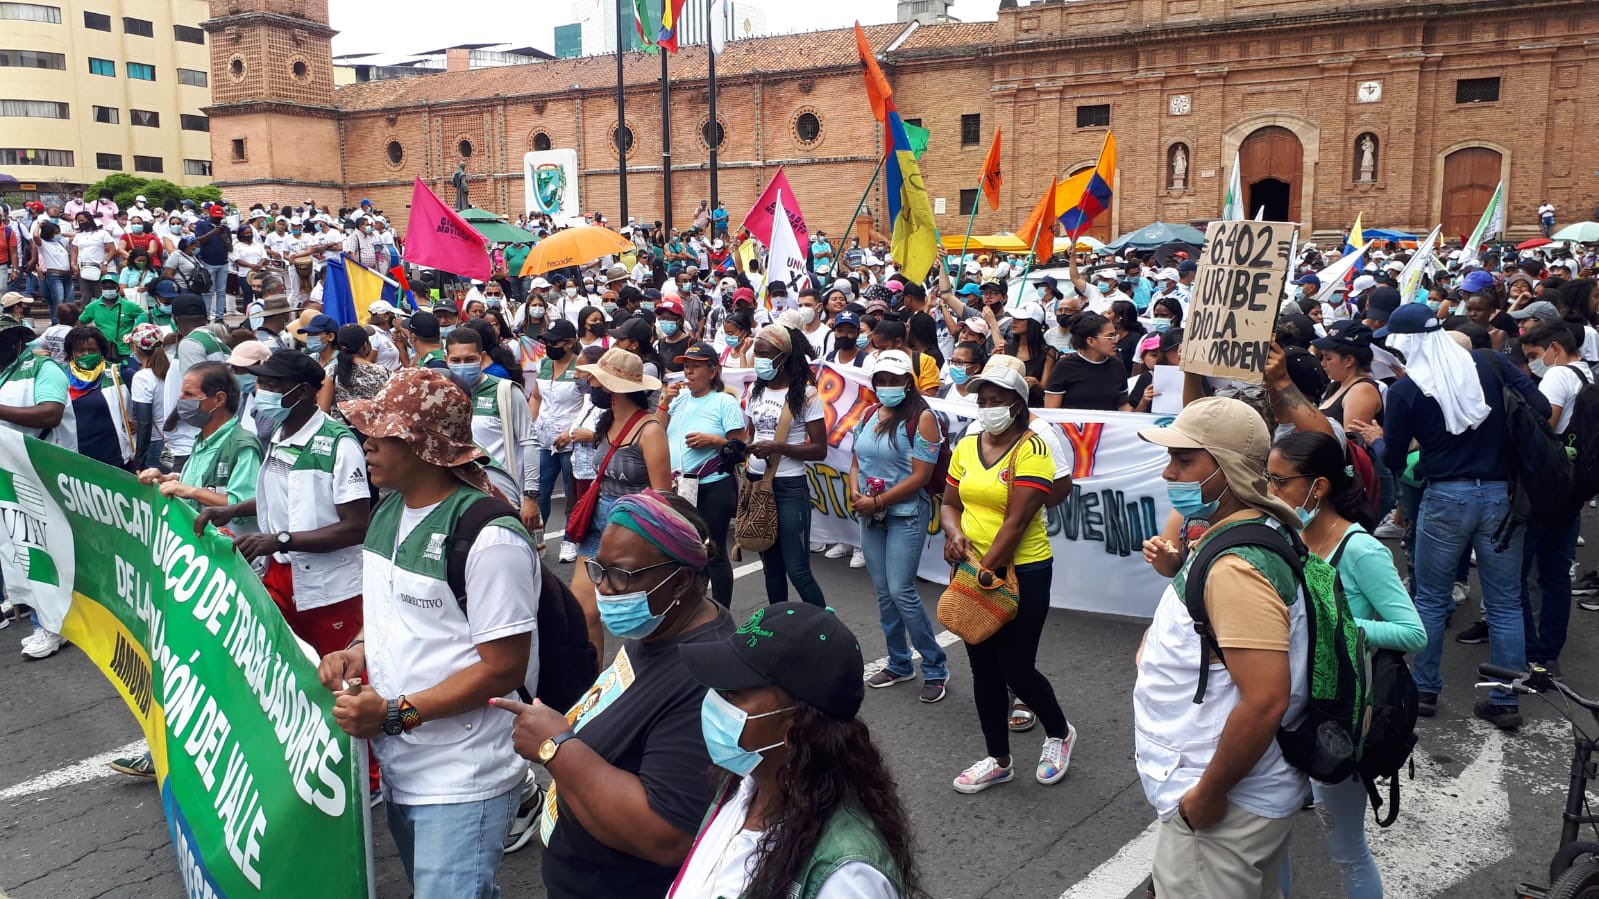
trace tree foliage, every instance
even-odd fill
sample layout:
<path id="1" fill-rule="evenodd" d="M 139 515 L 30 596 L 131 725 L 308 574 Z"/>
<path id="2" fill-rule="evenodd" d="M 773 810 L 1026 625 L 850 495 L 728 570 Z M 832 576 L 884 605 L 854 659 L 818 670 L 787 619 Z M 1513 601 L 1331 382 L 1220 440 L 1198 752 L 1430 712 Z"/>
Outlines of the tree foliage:
<path id="1" fill-rule="evenodd" d="M 222 198 L 220 190 L 214 186 L 208 185 L 192 188 L 185 188 L 164 179 L 148 179 L 125 173 L 115 173 L 91 185 L 85 191 L 85 196 L 90 198 L 97 197 L 102 189 L 111 191 L 113 200 L 123 209 L 133 205 L 137 196 L 145 196 L 147 205 L 153 208 L 166 207 L 169 203 L 175 206 L 187 199 L 200 203 L 220 202 Z"/>

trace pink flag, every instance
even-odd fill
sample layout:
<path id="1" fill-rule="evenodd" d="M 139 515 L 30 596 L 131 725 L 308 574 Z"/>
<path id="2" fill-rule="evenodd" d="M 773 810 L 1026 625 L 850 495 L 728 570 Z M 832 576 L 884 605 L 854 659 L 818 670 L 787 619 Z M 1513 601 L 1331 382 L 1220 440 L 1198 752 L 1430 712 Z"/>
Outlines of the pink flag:
<path id="1" fill-rule="evenodd" d="M 474 228 L 440 200 L 418 177 L 414 183 L 409 224 L 405 238 L 404 261 L 479 280 L 488 280 L 493 270 L 486 246 L 486 239 Z"/>
<path id="2" fill-rule="evenodd" d="M 773 216 L 778 204 L 779 191 L 787 200 L 785 206 L 790 224 L 802 252 L 808 249 L 810 241 L 807 227 L 794 194 L 787 181 L 783 168 L 779 167 L 765 190 L 745 217 L 742 227 L 748 229 L 753 236 L 769 248 L 772 244 Z"/>

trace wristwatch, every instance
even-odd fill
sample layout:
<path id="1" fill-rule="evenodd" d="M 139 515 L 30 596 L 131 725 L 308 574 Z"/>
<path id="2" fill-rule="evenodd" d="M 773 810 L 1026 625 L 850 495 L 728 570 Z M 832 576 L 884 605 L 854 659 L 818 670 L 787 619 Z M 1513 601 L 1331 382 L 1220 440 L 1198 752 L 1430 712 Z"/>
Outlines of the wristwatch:
<path id="1" fill-rule="evenodd" d="M 387 704 L 387 712 L 382 725 L 382 732 L 389 736 L 397 736 L 404 732 L 404 724 L 402 720 L 399 699 L 388 699 Z"/>
<path id="2" fill-rule="evenodd" d="M 536 760 L 539 764 L 547 766 L 563 743 L 575 737 L 575 733 L 569 730 L 546 740 L 538 747 Z"/>
<path id="3" fill-rule="evenodd" d="M 287 548 L 292 540 L 292 536 L 290 532 L 286 531 L 281 531 L 276 534 L 276 538 L 278 545 L 282 548 Z"/>

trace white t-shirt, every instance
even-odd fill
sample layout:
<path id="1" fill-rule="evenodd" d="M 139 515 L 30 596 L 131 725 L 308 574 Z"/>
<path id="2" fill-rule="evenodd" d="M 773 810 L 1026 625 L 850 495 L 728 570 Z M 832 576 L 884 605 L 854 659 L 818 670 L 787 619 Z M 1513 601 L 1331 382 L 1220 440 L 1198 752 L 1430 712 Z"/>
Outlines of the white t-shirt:
<path id="1" fill-rule="evenodd" d="M 739 788 L 716 813 L 687 860 L 681 879 L 669 893 L 667 899 L 698 899 L 702 897 L 734 897 L 742 894 L 754 872 L 757 860 L 756 849 L 764 832 L 743 828 L 754 791 L 753 778 L 743 778 Z M 900 899 L 901 895 L 889 879 L 865 862 L 849 861 L 838 867 L 816 892 L 817 899 Z"/>
<path id="2" fill-rule="evenodd" d="M 1584 336 L 1580 351 L 1581 358 L 1588 363 L 1599 362 L 1599 334 L 1592 326 L 1583 325 Z"/>
<path id="3" fill-rule="evenodd" d="M 229 261 L 236 263 L 241 261 L 255 266 L 265 261 L 266 255 L 266 249 L 261 243 L 253 241 L 249 243 L 235 240 Z M 244 275 L 248 272 L 235 264 L 230 266 L 230 270 L 235 274 Z"/>
<path id="4" fill-rule="evenodd" d="M 53 240 L 41 240 L 38 249 L 39 258 L 46 270 L 60 272 L 69 271 L 71 264 L 66 238 L 59 236 Z"/>
<path id="5" fill-rule="evenodd" d="M 293 503 L 321 503 L 330 501 L 333 506 L 370 498 L 365 471 L 365 457 L 354 437 L 336 441 L 330 482 L 333 487 L 333 497 L 289 496 L 289 474 L 299 454 L 310 439 L 309 433 L 321 425 L 324 416 L 317 412 L 294 435 L 287 435 L 279 431 L 268 446 L 260 471 L 257 494 L 257 521 L 260 532 L 272 534 L 292 530 L 289 507 Z M 276 560 L 287 563 L 288 557 L 278 552 Z"/>
<path id="6" fill-rule="evenodd" d="M 1577 395 L 1588 381 L 1570 365 L 1550 366 L 1538 384 L 1538 388 L 1552 406 L 1559 406 L 1561 411 L 1555 430 L 1557 434 L 1564 434 L 1570 424 Z"/>
<path id="7" fill-rule="evenodd" d="M 163 382 L 150 368 L 143 368 L 135 373 L 130 383 L 130 401 L 135 404 L 144 403 L 150 404 L 154 433 L 159 434 L 165 439 L 166 432 L 163 426 L 167 414 L 164 408 Z"/>
<path id="8" fill-rule="evenodd" d="M 381 329 L 374 327 L 369 339 L 376 354 L 376 363 L 392 372 L 400 369 L 400 360 L 398 350 L 389 334 Z"/>
<path id="9" fill-rule="evenodd" d="M 777 426 L 789 392 L 786 387 L 780 390 L 763 389 L 758 398 L 751 398 L 751 393 L 747 391 L 745 399 L 746 414 L 750 422 L 754 441 L 776 441 Z M 808 442 L 807 423 L 824 419 L 824 409 L 815 388 L 808 386 L 802 414 L 793 417 L 785 443 L 792 446 L 802 445 Z M 776 474 L 779 478 L 806 475 L 806 470 L 804 461 L 785 456 L 780 458 Z M 763 475 L 766 470 L 766 460 L 751 456 L 748 461 L 747 469 L 750 475 Z"/>
<path id="10" fill-rule="evenodd" d="M 103 266 L 116 239 L 102 230 L 88 230 L 77 233 L 72 239 L 72 244 L 78 249 L 78 261 L 80 268 L 84 266 Z"/>

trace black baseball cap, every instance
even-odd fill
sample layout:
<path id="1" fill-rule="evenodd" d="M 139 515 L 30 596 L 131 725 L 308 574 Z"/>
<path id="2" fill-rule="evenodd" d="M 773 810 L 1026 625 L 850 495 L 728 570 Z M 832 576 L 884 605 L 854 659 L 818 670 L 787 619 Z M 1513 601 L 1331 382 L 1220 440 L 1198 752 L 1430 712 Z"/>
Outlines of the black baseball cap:
<path id="1" fill-rule="evenodd" d="M 365 328 L 358 324 L 351 323 L 338 327 L 335 341 L 337 348 L 348 353 L 358 352 L 367 342 L 369 338 Z"/>
<path id="2" fill-rule="evenodd" d="M 207 317 L 207 312 L 205 301 L 199 296 L 192 293 L 182 293 L 173 298 L 172 305 L 172 317 Z"/>
<path id="3" fill-rule="evenodd" d="M 407 327 L 415 336 L 431 342 L 439 340 L 440 326 L 436 316 L 432 313 L 427 311 L 418 311 L 411 315 Z"/>
<path id="4" fill-rule="evenodd" d="M 552 322 L 546 330 L 534 339 L 546 344 L 558 341 L 577 338 L 577 332 L 574 324 L 568 320 L 563 318 Z"/>
<path id="5" fill-rule="evenodd" d="M 1289 346 L 1284 348 L 1285 365 L 1291 381 L 1305 397 L 1320 397 L 1325 392 L 1329 379 L 1318 358 L 1308 350 L 1297 346 Z"/>
<path id="6" fill-rule="evenodd" d="M 1360 320 L 1349 319 L 1332 323 L 1326 327 L 1327 335 L 1312 341 L 1312 345 L 1319 349 L 1346 352 L 1369 347 L 1372 339 L 1372 329 Z"/>
<path id="7" fill-rule="evenodd" d="M 635 316 L 624 320 L 608 332 L 613 340 L 633 340 L 643 344 L 649 342 L 653 335 L 653 329 L 649 322 L 640 317 Z"/>
<path id="8" fill-rule="evenodd" d="M 797 699 L 837 719 L 848 720 L 855 718 L 864 698 L 864 662 L 857 638 L 831 610 L 801 602 L 784 602 L 757 609 L 745 623 L 723 641 L 682 644 L 678 652 L 691 675 L 709 689 L 737 690 L 776 685 Z"/>
<path id="9" fill-rule="evenodd" d="M 325 372 L 321 364 L 314 358 L 306 353 L 295 350 L 285 350 L 274 353 L 263 363 L 245 368 L 249 374 L 272 379 L 303 383 L 316 388 L 320 388 L 325 377 Z"/>
<path id="10" fill-rule="evenodd" d="M 720 356 L 712 345 L 706 342 L 700 341 L 692 344 L 680 354 L 675 357 L 674 362 L 680 364 L 689 361 L 719 363 Z"/>

